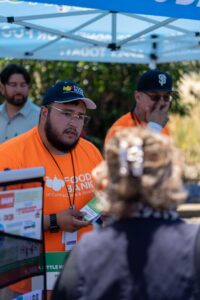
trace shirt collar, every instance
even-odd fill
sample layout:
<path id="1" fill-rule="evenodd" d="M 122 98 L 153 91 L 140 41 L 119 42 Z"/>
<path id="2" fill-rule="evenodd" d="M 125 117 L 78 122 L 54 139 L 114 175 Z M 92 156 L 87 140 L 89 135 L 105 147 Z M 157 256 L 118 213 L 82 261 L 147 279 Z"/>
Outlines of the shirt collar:
<path id="1" fill-rule="evenodd" d="M 27 116 L 31 108 L 31 103 L 32 105 L 31 101 L 27 100 L 23 107 L 20 109 L 18 113 L 23 114 L 21 115 Z"/>
<path id="2" fill-rule="evenodd" d="M 5 113 L 6 113 L 5 105 L 5 101 L 4 103 L 0 105 L 0 112 L 4 114 Z"/>

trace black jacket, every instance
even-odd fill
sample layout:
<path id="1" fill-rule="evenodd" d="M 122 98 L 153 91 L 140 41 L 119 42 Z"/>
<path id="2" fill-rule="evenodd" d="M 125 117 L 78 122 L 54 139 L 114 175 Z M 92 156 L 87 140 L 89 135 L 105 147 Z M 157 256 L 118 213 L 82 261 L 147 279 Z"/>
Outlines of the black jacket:
<path id="1" fill-rule="evenodd" d="M 75 299 L 88 300 L 196 300 L 200 299 L 200 295 L 196 275 L 194 251 L 199 225 L 187 224 L 178 219 L 174 221 L 154 218 L 134 218 L 128 220 L 118 221 L 105 228 L 99 230 L 85 235 L 77 247 L 73 251 L 58 280 L 55 287 L 52 300 L 71 300 Z"/>

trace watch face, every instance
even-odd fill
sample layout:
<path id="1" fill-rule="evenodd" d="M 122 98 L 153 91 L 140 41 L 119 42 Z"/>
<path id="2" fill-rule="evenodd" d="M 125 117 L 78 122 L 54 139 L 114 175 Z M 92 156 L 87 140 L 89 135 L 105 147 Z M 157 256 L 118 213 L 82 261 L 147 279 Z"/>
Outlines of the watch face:
<path id="1" fill-rule="evenodd" d="M 56 214 L 50 214 L 50 226 L 49 228 L 50 232 L 55 233 L 53 232 L 58 232 L 59 230 L 59 225 L 57 223 L 57 218 Z"/>

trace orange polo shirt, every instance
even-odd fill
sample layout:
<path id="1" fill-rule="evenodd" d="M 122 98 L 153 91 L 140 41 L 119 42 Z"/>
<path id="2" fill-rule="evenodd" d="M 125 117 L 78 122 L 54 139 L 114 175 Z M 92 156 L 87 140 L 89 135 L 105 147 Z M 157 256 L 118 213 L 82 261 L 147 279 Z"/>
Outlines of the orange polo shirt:
<path id="1" fill-rule="evenodd" d="M 133 117 L 132 117 L 130 112 L 127 113 L 121 117 L 115 122 L 113 124 L 108 131 L 105 140 L 105 144 L 115 133 L 115 132 L 119 130 L 120 128 L 127 127 L 147 126 L 147 124 L 143 122 L 143 123 L 139 120 L 137 116 L 134 112 L 132 113 Z M 162 130 L 161 134 L 169 135 L 169 132 L 167 127 L 165 126 Z"/>
<path id="2" fill-rule="evenodd" d="M 74 205 L 78 210 L 84 206 L 87 202 L 93 198 L 94 194 L 94 189 L 91 174 L 92 169 L 103 159 L 98 149 L 90 142 L 81 138 L 76 146 L 71 152 L 64 155 L 53 155 L 54 159 L 52 157 L 44 146 L 41 139 L 37 128 L 33 128 L 33 129 L 15 138 L 11 139 L 7 142 L 0 145 L 0 172 L 6 168 L 15 169 L 37 167 L 41 166 L 45 167 L 46 173 L 44 180 L 44 214 L 52 214 L 70 208 L 70 202 L 68 192 L 72 203 L 73 199 L 74 191 L 76 181 L 76 188 Z M 57 252 L 64 251 L 64 245 L 61 241 L 62 237 L 62 232 L 52 233 L 45 231 L 45 242 L 46 252 Z M 91 225 L 78 231 L 78 240 L 85 231 L 91 230 Z M 61 170 L 61 172 L 54 161 L 55 159 Z M 21 289 L 20 292 L 24 292 L 26 290 Z"/>

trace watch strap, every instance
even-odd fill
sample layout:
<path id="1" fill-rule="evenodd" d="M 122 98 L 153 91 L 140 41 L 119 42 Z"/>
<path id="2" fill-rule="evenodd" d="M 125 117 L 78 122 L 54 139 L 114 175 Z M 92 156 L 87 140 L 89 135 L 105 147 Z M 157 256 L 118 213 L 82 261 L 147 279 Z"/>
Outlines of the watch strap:
<path id="1" fill-rule="evenodd" d="M 60 228 L 57 222 L 57 215 L 55 214 L 50 214 L 50 226 L 49 228 L 50 232 L 55 233 L 53 232 L 58 232 Z"/>

